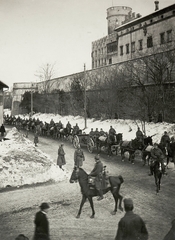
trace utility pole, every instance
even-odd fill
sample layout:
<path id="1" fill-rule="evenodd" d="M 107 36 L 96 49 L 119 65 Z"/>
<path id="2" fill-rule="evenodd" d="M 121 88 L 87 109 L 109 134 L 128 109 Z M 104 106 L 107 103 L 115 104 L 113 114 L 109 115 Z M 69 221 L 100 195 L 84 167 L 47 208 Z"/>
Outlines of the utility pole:
<path id="1" fill-rule="evenodd" d="M 33 84 L 31 84 L 31 118 L 33 114 Z"/>
<path id="2" fill-rule="evenodd" d="M 86 84 L 87 86 L 86 77 L 86 66 L 84 63 L 84 113 L 85 127 L 86 130 L 87 126 L 87 118 L 86 114 L 87 116 L 86 111 L 86 104 L 87 106 L 86 99 Z"/>

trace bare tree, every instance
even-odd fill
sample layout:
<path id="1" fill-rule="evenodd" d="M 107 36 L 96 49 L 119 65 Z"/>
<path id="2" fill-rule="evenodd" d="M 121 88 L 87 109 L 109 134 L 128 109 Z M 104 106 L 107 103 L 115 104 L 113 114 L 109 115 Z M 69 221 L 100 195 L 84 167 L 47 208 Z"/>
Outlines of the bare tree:
<path id="1" fill-rule="evenodd" d="M 55 64 L 56 63 L 52 64 L 47 63 L 45 64 L 39 68 L 40 69 L 36 72 L 35 76 L 38 77 L 40 82 L 43 82 L 43 92 L 48 93 L 51 91 L 51 87 L 54 83 L 54 81 L 50 81 L 53 79 L 55 73 L 54 68 Z"/>

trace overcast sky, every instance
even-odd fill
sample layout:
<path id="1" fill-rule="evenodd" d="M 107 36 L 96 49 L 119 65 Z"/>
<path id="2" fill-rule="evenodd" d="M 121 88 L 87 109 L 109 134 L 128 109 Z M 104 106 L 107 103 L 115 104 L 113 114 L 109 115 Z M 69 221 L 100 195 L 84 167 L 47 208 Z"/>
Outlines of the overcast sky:
<path id="1" fill-rule="evenodd" d="M 36 72 L 39 71 L 40 67 L 47 64 L 54 64 L 55 73 L 53 77 L 58 77 L 82 71 L 85 62 L 87 70 L 91 69 L 91 42 L 107 35 L 107 30 L 106 9 L 112 6 L 126 6 L 131 7 L 133 12 L 139 13 L 143 16 L 150 14 L 155 10 L 154 0 L 66 0 L 0 0 L 0 80 L 11 87 L 16 82 L 28 82 L 37 81 Z M 160 0 L 159 5 L 160 9 L 175 3 L 173 0 Z"/>

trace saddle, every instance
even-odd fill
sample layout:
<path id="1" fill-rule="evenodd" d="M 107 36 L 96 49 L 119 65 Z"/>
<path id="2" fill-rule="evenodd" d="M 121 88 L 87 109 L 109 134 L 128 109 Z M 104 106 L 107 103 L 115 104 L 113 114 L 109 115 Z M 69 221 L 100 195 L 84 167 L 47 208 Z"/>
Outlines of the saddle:
<path id="1" fill-rule="evenodd" d="M 102 179 L 101 181 L 102 185 L 102 189 L 105 189 L 110 187 L 111 186 L 109 180 L 109 176 L 107 172 L 106 171 L 102 173 Z M 95 183 L 96 181 L 96 177 L 90 176 L 88 176 L 88 182 L 90 189 L 96 189 Z"/>

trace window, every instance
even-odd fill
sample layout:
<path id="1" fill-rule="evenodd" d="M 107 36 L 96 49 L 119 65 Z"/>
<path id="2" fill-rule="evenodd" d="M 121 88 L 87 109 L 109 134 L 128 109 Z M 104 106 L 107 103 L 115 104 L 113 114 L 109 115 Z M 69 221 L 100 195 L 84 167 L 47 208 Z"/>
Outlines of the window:
<path id="1" fill-rule="evenodd" d="M 129 54 L 129 44 L 126 44 L 126 54 Z"/>
<path id="2" fill-rule="evenodd" d="M 109 64 L 112 64 L 112 59 L 110 57 L 109 61 Z"/>
<path id="3" fill-rule="evenodd" d="M 165 33 L 163 32 L 164 33 L 160 33 L 160 44 L 164 44 L 165 42 Z"/>
<path id="4" fill-rule="evenodd" d="M 167 42 L 171 42 L 172 40 L 172 30 L 168 30 L 170 31 L 167 31 Z"/>
<path id="5" fill-rule="evenodd" d="M 123 55 L 123 46 L 120 46 L 120 55 Z"/>
<path id="6" fill-rule="evenodd" d="M 143 50 L 143 40 L 141 40 L 143 39 L 139 40 L 139 50 Z"/>
<path id="7" fill-rule="evenodd" d="M 131 51 L 134 52 L 135 52 L 135 42 L 132 42 L 131 45 Z"/>
<path id="8" fill-rule="evenodd" d="M 153 47 L 153 41 L 152 36 L 149 36 L 147 39 L 147 48 L 149 48 Z"/>

